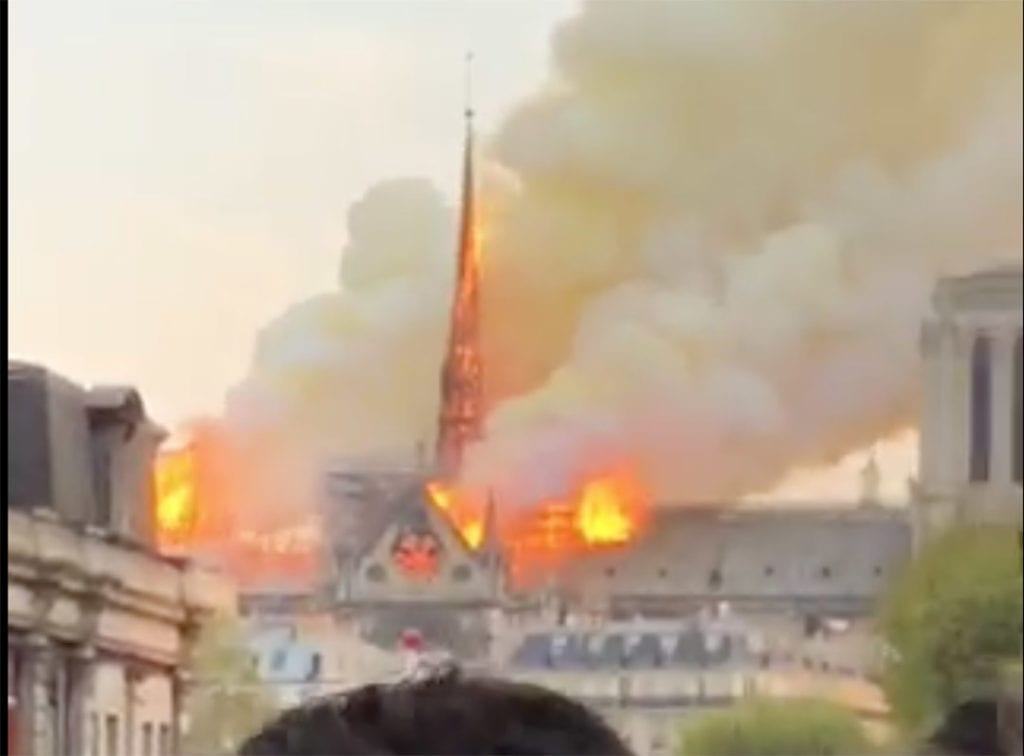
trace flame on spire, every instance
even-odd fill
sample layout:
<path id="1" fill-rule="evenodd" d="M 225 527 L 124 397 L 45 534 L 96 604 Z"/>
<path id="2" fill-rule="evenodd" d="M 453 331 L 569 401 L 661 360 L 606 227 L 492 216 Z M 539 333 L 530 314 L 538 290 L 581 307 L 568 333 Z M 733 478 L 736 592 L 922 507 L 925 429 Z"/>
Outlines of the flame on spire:
<path id="1" fill-rule="evenodd" d="M 467 61 L 467 82 L 466 133 L 463 170 L 461 212 L 456 282 L 452 308 L 448 343 L 442 372 L 440 409 L 436 456 L 440 474 L 447 479 L 457 478 L 466 446 L 481 437 L 483 422 L 483 367 L 479 339 L 480 302 L 479 298 L 480 262 L 476 224 L 473 157 L 473 111 L 469 101 L 469 57 Z"/>

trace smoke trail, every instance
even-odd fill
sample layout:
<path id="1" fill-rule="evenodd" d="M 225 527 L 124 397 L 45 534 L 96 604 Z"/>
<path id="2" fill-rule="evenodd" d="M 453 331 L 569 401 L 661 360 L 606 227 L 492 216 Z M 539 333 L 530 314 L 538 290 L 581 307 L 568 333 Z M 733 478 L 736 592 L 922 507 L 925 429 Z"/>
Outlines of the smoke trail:
<path id="1" fill-rule="evenodd" d="M 1021 5 L 1008 3 L 932 4 L 728 4 L 595 2 L 555 31 L 552 85 L 512 113 L 493 140 L 491 159 L 515 180 L 484 187 L 496 208 L 486 225 L 484 284 L 487 375 L 493 404 L 485 441 L 468 456 L 467 483 L 498 488 L 500 501 L 526 502 L 564 493 L 603 465 L 628 459 L 662 499 L 716 499 L 767 487 L 792 467 L 825 463 L 912 421 L 916 401 L 917 331 L 935 277 L 1021 259 Z M 410 448 L 432 432 L 453 246 L 451 211 L 428 185 L 407 180 L 375 188 L 350 212 L 350 240 L 343 256 L 342 291 L 296 306 L 262 333 L 249 378 L 231 401 L 234 424 L 257 422 L 320 454 L 355 454 L 381 448 Z"/>

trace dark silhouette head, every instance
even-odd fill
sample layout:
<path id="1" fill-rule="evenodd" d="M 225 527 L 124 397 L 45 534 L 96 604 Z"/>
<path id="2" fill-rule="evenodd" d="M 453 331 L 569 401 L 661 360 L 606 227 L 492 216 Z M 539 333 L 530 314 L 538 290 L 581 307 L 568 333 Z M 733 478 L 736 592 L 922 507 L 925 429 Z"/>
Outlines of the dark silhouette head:
<path id="1" fill-rule="evenodd" d="M 997 701 L 983 698 L 969 700 L 950 711 L 939 729 L 930 740 L 930 745 L 940 753 L 952 755 L 961 754 L 968 756 L 976 754 L 984 754 L 988 756 L 997 756 L 1006 752 L 1000 737 L 999 726 L 999 705 Z"/>
<path id="2" fill-rule="evenodd" d="M 463 678 L 454 672 L 421 680 L 387 685 L 370 685 L 345 694 L 324 698 L 286 711 L 245 742 L 240 749 L 241 756 L 331 756 L 368 755 L 383 756 L 444 754 L 454 756 L 630 756 L 630 750 L 608 725 L 583 705 L 538 686 L 486 678 Z"/>

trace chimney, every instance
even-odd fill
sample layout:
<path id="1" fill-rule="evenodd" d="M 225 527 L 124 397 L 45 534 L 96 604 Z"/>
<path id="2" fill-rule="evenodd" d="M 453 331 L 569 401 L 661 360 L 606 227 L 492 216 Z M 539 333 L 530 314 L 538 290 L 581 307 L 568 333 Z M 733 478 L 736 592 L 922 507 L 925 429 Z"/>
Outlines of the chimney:
<path id="1" fill-rule="evenodd" d="M 96 524 L 133 541 L 152 546 L 155 542 L 154 508 L 155 504 L 154 458 L 159 445 L 167 435 L 164 431 L 148 419 L 140 395 L 130 387 L 96 387 L 89 392 L 87 406 L 97 506 Z"/>

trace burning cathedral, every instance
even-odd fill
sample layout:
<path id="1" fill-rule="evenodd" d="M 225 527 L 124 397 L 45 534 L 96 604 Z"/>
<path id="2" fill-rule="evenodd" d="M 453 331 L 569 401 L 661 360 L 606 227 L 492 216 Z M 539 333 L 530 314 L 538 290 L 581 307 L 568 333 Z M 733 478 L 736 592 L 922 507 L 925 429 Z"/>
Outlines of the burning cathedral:
<path id="1" fill-rule="evenodd" d="M 367 641 L 382 648 L 393 648 L 412 634 L 434 647 L 442 647 L 462 658 L 485 657 L 489 644 L 491 611 L 501 608 L 505 594 L 505 572 L 492 499 L 468 521 L 457 516 L 451 483 L 457 478 L 466 446 L 482 438 L 484 417 L 483 366 L 479 341 L 480 280 L 475 220 L 472 110 L 467 108 L 458 250 L 448 339 L 441 371 L 439 413 L 433 459 L 414 471 L 338 471 L 330 473 L 330 501 L 325 517 L 332 559 L 328 592 L 336 612 L 353 622 Z"/>
<path id="2" fill-rule="evenodd" d="M 651 502 L 627 473 L 591 479 L 570 501 L 546 501 L 525 511 L 505 506 L 492 495 L 468 497 L 457 486 L 464 453 L 484 435 L 486 369 L 480 347 L 481 284 L 476 233 L 472 113 L 467 114 L 455 283 L 443 361 L 435 444 L 405 468 L 357 461 L 335 464 L 323 472 L 323 506 L 316 523 L 294 535 L 296 563 L 283 543 L 264 545 L 239 573 L 248 577 L 274 560 L 305 577 L 303 585 L 284 588 L 273 580 L 252 579 L 239 598 L 261 674 L 286 702 L 395 675 L 410 658 L 431 652 L 453 656 L 465 665 L 550 685 L 602 709 L 624 730 L 639 752 L 666 753 L 680 715 L 754 692 L 771 695 L 778 680 L 792 696 L 793 675 L 818 674 L 844 688 L 863 682 L 868 702 L 854 705 L 873 711 L 883 707 L 869 681 L 876 651 L 870 620 L 877 599 L 920 539 L 958 519 L 1020 524 L 1021 459 L 1021 356 L 1021 279 L 1019 269 L 988 271 L 940 283 L 934 302 L 935 317 L 921 331 L 925 382 L 920 477 L 911 488 L 911 506 L 891 507 L 878 502 L 877 470 L 868 464 L 860 503 L 739 505 L 735 502 Z M 253 536 L 224 525 L 219 543 L 245 546 Z M 180 478 L 203 481 L 184 456 Z M 178 515 L 173 494 L 164 496 L 168 514 Z"/>
<path id="3" fill-rule="evenodd" d="M 360 651 L 349 655 L 365 661 L 377 654 L 385 660 L 414 638 L 417 646 L 452 654 L 466 663 L 503 666 L 523 628 L 538 623 L 559 627 L 583 621 L 592 625 L 636 620 L 673 621 L 725 606 L 768 615 L 862 617 L 869 613 L 877 593 L 910 550 L 911 530 L 904 514 L 868 501 L 858 508 L 765 508 L 743 510 L 713 502 L 706 506 L 646 507 L 627 476 L 595 480 L 573 502 L 549 502 L 518 521 L 503 520 L 493 496 L 469 503 L 455 488 L 465 449 L 483 435 L 485 371 L 479 341 L 480 276 L 475 221 L 472 112 L 467 112 L 457 264 L 448 338 L 440 379 L 440 404 L 434 453 L 410 469 L 373 469 L 366 465 L 340 465 L 326 474 L 328 494 L 323 514 L 323 581 L 315 597 L 253 591 L 242 599 L 247 611 L 259 617 L 315 615 L 328 635 L 347 638 Z"/>

